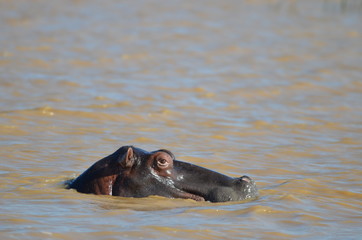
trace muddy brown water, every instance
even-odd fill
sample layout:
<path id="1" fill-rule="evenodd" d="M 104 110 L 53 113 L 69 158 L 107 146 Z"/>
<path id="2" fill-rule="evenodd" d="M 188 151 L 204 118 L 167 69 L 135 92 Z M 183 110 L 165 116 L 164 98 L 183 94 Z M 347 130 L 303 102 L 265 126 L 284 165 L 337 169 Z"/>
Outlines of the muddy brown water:
<path id="1" fill-rule="evenodd" d="M 362 235 L 362 163 L 362 2 L 350 0 L 242 1 L 90 1 L 0 0 L 0 144 L 1 158 L 0 181 L 0 239 L 360 239 Z M 260 198 L 250 202 L 213 203 L 155 197 L 140 199 L 87 195 L 64 189 L 62 183 L 78 175 L 96 161 L 128 143 L 147 150 L 168 148 L 181 160 L 191 162 L 231 176 L 250 175 L 259 187 Z"/>

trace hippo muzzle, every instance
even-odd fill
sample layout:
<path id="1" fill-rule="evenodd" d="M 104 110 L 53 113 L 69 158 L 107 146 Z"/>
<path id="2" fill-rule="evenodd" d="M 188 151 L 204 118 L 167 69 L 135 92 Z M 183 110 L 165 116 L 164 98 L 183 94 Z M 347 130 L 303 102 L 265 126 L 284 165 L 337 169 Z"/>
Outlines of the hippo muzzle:
<path id="1" fill-rule="evenodd" d="M 174 184 L 176 188 L 202 198 L 207 201 L 214 202 L 238 201 L 255 198 L 257 195 L 257 189 L 253 180 L 249 176 L 244 176 L 237 178 L 233 178 L 199 166 L 175 160 L 174 162 L 175 176 Z"/>
<path id="2" fill-rule="evenodd" d="M 78 177 L 69 184 L 69 188 L 73 188 L 82 193 L 102 194 L 109 195 L 127 197 L 146 197 L 152 195 L 157 195 L 172 198 L 177 198 L 192 199 L 198 201 L 223 202 L 230 201 L 238 201 L 250 199 L 257 197 L 257 189 L 253 180 L 249 176 L 244 176 L 237 178 L 233 178 L 199 166 L 177 160 L 171 152 L 163 149 L 151 152 L 146 151 L 132 146 L 123 146 L 114 153 L 100 160 L 94 164 Z"/>

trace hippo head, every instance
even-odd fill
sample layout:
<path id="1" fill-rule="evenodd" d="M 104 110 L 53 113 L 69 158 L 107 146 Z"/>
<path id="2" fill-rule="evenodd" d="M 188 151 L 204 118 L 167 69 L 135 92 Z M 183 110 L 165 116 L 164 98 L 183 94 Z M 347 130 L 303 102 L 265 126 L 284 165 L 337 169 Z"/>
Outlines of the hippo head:
<path id="1" fill-rule="evenodd" d="M 70 188 L 73 188 L 82 193 L 104 194 L 117 196 L 130 197 L 146 197 L 152 195 L 157 195 L 172 198 L 176 198 L 193 199 L 197 201 L 223 202 L 228 201 L 238 201 L 253 198 L 257 196 L 257 190 L 255 184 L 251 178 L 244 176 L 237 178 L 232 178 L 205 168 L 188 163 L 176 160 L 173 154 L 169 151 L 163 149 L 151 152 L 130 146 L 124 146 L 111 155 L 100 160 L 93 165 L 70 184 Z"/>

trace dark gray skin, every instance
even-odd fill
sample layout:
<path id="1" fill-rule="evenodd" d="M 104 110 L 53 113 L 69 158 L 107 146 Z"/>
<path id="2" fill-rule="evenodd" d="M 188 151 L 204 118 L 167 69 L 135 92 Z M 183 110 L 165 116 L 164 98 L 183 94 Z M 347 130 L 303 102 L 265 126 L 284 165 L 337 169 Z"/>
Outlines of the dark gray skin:
<path id="1" fill-rule="evenodd" d="M 192 199 L 198 201 L 222 202 L 231 201 L 238 201 L 257 197 L 257 190 L 255 184 L 252 179 L 247 176 L 243 176 L 239 178 L 233 178 L 196 165 L 176 160 L 171 152 L 163 149 L 151 152 L 146 151 L 132 146 L 123 146 L 114 153 L 98 161 L 78 177 L 69 184 L 69 187 L 75 189 L 79 192 L 127 197 L 146 197 L 152 195 L 157 195 L 172 198 L 177 198 Z"/>

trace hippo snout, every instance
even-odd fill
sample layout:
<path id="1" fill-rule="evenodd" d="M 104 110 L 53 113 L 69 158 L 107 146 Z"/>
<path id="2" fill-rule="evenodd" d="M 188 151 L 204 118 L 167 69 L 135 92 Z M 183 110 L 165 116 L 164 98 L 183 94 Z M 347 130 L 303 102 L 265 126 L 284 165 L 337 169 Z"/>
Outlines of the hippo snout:
<path id="1" fill-rule="evenodd" d="M 239 178 L 234 178 L 231 182 L 229 186 L 224 186 L 216 187 L 210 191 L 207 197 L 205 198 L 209 201 L 214 202 L 239 201 L 253 199 L 257 197 L 258 193 L 255 182 L 249 177 L 247 176 L 243 176 Z"/>
<path id="2" fill-rule="evenodd" d="M 245 199 L 251 199 L 257 197 L 258 194 L 256 193 L 258 192 L 256 186 L 255 182 L 248 176 L 245 175 L 237 179 L 237 185 L 236 187 L 240 189 L 241 192 L 240 197 L 241 197 L 240 200 Z"/>

